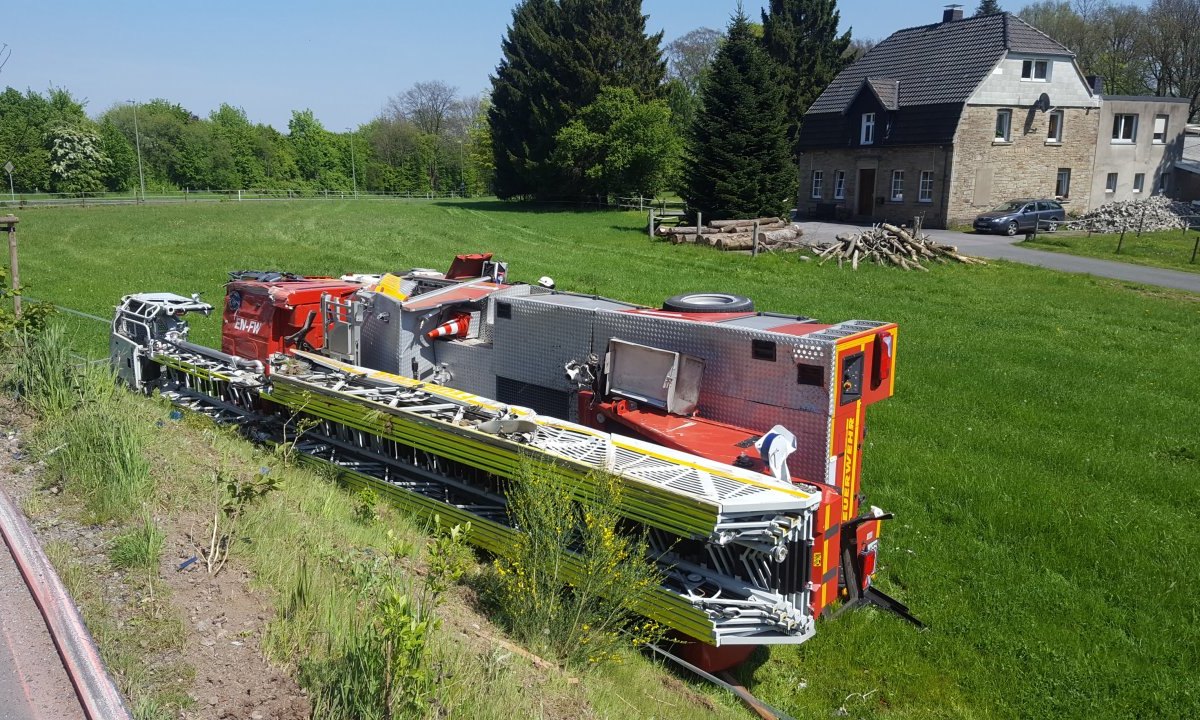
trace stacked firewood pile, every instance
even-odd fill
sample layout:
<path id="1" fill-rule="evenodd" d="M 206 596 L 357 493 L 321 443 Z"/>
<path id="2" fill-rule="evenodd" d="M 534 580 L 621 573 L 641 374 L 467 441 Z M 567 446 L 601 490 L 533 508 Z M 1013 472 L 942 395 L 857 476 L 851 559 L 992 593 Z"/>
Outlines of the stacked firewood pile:
<path id="1" fill-rule="evenodd" d="M 655 233 L 668 239 L 674 244 L 704 244 L 723 250 L 752 250 L 755 245 L 755 232 L 757 231 L 759 249 L 768 250 L 799 247 L 802 230 L 775 216 L 742 220 L 716 220 L 701 226 L 659 227 Z"/>
<path id="2" fill-rule="evenodd" d="M 873 261 L 880 265 L 900 267 L 905 270 L 928 271 L 922 264 L 928 262 L 947 262 L 951 260 L 967 264 L 987 265 L 983 260 L 960 254 L 956 246 L 936 243 L 918 230 L 910 231 L 906 228 L 885 223 L 857 232 L 838 234 L 833 243 L 813 245 L 812 252 L 820 260 L 820 264 L 836 259 L 839 267 L 848 262 L 854 270 L 860 263 Z"/>

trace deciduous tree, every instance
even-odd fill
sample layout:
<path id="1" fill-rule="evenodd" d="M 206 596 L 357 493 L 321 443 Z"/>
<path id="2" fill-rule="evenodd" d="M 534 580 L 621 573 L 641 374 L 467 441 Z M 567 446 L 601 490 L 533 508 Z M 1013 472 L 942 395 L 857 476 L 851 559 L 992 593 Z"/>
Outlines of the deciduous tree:
<path id="1" fill-rule="evenodd" d="M 61 125 L 51 130 L 47 138 L 50 154 L 51 189 L 57 193 L 79 194 L 99 192 L 104 189 L 103 180 L 105 169 L 109 161 L 101 150 L 99 137 L 92 128 L 82 125 Z"/>
<path id="2" fill-rule="evenodd" d="M 1147 56 L 1152 77 L 1158 94 L 1186 98 L 1190 101 L 1190 117 L 1194 120 L 1200 120 L 1200 0 L 1154 0 L 1149 9 L 1146 37 Z"/>
<path id="3" fill-rule="evenodd" d="M 572 194 L 594 197 L 604 201 L 613 196 L 633 195 L 653 197 L 663 190 L 674 171 L 679 152 L 678 138 L 670 124 L 670 110 L 664 100 L 641 101 L 630 88 L 605 88 L 593 104 L 584 108 L 558 134 L 554 159 L 571 185 Z"/>

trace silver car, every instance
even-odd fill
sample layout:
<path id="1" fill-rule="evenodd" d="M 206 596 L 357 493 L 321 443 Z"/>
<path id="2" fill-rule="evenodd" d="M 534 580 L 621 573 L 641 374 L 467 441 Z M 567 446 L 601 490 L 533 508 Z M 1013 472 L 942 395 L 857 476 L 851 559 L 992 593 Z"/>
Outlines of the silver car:
<path id="1" fill-rule="evenodd" d="M 1019 199 L 1006 202 L 992 211 L 978 215 L 973 226 L 976 232 L 1000 233 L 1012 236 L 1022 232 L 1042 231 L 1053 232 L 1057 229 L 1058 224 L 1065 221 L 1065 210 L 1058 201 L 1047 199 Z"/>

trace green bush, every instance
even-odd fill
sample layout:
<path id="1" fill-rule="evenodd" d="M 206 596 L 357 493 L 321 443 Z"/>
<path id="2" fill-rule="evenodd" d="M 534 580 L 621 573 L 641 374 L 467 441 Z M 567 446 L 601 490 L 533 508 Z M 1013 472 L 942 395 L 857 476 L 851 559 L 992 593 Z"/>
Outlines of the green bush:
<path id="1" fill-rule="evenodd" d="M 435 696 L 437 680 L 430 661 L 430 637 L 438 624 L 430 609 L 399 590 L 395 584 L 388 584 L 369 619 L 358 618 L 344 639 L 330 641 L 329 660 L 306 665 L 302 670 L 302 683 L 311 690 L 312 716 L 334 720 L 366 720 L 425 717 Z"/>
<path id="2" fill-rule="evenodd" d="M 494 597 L 511 633 L 529 648 L 573 664 L 600 664 L 620 659 L 619 649 L 629 644 L 629 634 L 635 643 L 655 640 L 661 631 L 655 624 L 639 619 L 632 609 L 661 583 L 663 577 L 650 556 L 645 537 L 621 532 L 621 519 L 616 511 L 621 489 L 617 477 L 600 474 L 591 477 L 596 494 L 578 503 L 546 467 L 529 460 L 523 464 L 507 495 L 510 518 L 524 531 L 508 556 L 495 561 Z M 579 572 L 569 572 L 562 561 L 565 548 L 576 555 Z"/>

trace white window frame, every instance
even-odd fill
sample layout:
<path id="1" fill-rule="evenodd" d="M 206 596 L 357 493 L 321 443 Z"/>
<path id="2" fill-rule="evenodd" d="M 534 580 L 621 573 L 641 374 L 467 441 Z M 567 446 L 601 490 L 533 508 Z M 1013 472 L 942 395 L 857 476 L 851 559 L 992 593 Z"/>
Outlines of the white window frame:
<path id="1" fill-rule="evenodd" d="M 1133 193 L 1143 193 L 1144 189 L 1145 173 L 1136 173 L 1134 177 L 1133 186 Z"/>
<path id="2" fill-rule="evenodd" d="M 823 171 L 819 170 L 814 170 L 812 173 L 811 198 L 821 200 L 823 196 Z"/>
<path id="3" fill-rule="evenodd" d="M 1123 114 L 1114 114 L 1112 137 L 1111 144 L 1136 144 L 1138 120 L 1138 114 L 1121 113 Z"/>
<path id="4" fill-rule="evenodd" d="M 1046 144 L 1061 144 L 1063 140 L 1063 132 L 1065 120 L 1065 113 L 1061 110 L 1054 110 L 1049 114 L 1048 127 L 1048 132 Z M 1055 127 L 1055 121 L 1057 118 L 1057 127 Z"/>
<path id="5" fill-rule="evenodd" d="M 1022 81 L 1031 82 L 1048 82 L 1050 74 L 1050 61 L 1042 59 L 1027 59 L 1022 61 L 1022 70 L 1021 77 Z M 1038 76 L 1038 70 L 1041 70 L 1041 77 Z"/>
<path id="6" fill-rule="evenodd" d="M 1012 116 L 1013 114 L 1011 109 L 998 109 L 996 115 L 995 131 L 994 143 L 1011 143 L 1012 129 Z M 1002 120 L 1003 118 L 1003 134 L 1000 133 Z"/>
<path id="7" fill-rule="evenodd" d="M 1056 175 L 1055 195 L 1059 198 L 1066 199 L 1070 197 L 1071 175 L 1071 168 L 1059 168 Z M 1059 192 L 1061 190 L 1066 192 Z"/>
<path id="8" fill-rule="evenodd" d="M 892 202 L 903 202 L 904 198 L 903 184 L 904 182 L 904 170 L 893 170 L 891 181 L 890 198 Z"/>
<path id="9" fill-rule="evenodd" d="M 1106 179 L 1105 192 L 1108 193 L 1113 193 L 1117 190 L 1119 179 L 1118 173 L 1114 172 L 1107 173 Z"/>
<path id="10" fill-rule="evenodd" d="M 922 203 L 931 203 L 933 199 L 933 186 L 934 182 L 933 175 L 933 171 L 922 171 L 919 180 L 919 192 L 918 201 Z"/>
<path id="11" fill-rule="evenodd" d="M 1166 144 L 1169 116 L 1165 114 L 1159 114 L 1154 117 L 1153 135 L 1152 144 Z"/>
<path id="12" fill-rule="evenodd" d="M 876 117 L 875 113 L 864 113 L 861 118 L 860 141 L 860 145 L 870 145 L 874 144 L 875 134 Z"/>
<path id="13" fill-rule="evenodd" d="M 835 174 L 834 199 L 839 200 L 845 199 L 845 183 L 846 173 L 842 170 L 837 170 Z"/>

